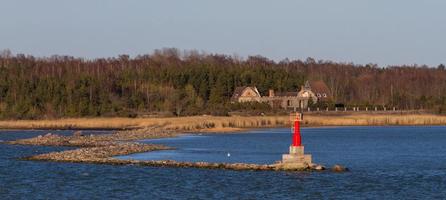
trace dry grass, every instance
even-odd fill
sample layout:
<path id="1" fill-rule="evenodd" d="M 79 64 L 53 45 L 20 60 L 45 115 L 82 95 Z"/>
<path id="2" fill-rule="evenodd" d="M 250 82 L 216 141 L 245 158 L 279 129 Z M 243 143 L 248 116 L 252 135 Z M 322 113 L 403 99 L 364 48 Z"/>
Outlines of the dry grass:
<path id="1" fill-rule="evenodd" d="M 196 116 L 194 117 L 160 118 L 81 118 L 66 119 L 46 120 L 18 120 L 0 121 L 0 128 L 5 129 L 122 129 L 139 128 L 151 126 L 160 126 L 170 130 L 193 131 L 231 131 L 246 128 L 255 128 L 280 127 L 289 126 L 289 116 L 266 116 L 244 117 L 235 116 L 231 117 Z M 446 116 L 442 116 L 425 114 L 403 115 L 385 115 L 360 114 L 356 115 L 335 116 L 313 115 L 305 115 L 304 125 L 309 126 L 370 126 L 375 125 L 379 126 L 386 125 L 446 125 Z"/>
<path id="2" fill-rule="evenodd" d="M 140 128 L 152 126 L 160 126 L 170 130 L 181 130 L 188 131 L 205 129 L 222 130 L 242 128 L 269 127 L 275 127 L 282 126 L 288 121 L 288 117 L 279 116 L 277 117 L 225 117 L 203 116 L 198 116 L 194 117 L 159 118 L 74 118 L 66 119 L 44 120 L 16 120 L 0 121 L 0 128 L 5 129 L 125 129 Z"/>
<path id="3" fill-rule="evenodd" d="M 387 115 L 379 114 L 381 115 L 362 114 L 358 115 L 334 116 L 306 116 L 305 123 L 312 126 L 374 126 L 397 125 L 412 125 L 416 126 L 429 125 L 446 125 L 446 116 L 435 115 L 427 114 L 419 114 L 397 115 L 398 114 Z"/>

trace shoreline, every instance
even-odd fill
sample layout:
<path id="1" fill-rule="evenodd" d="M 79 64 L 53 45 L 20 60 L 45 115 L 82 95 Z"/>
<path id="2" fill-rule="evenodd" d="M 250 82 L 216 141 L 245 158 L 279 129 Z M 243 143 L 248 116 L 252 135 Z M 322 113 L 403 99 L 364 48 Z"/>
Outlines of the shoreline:
<path id="1" fill-rule="evenodd" d="M 167 130 L 186 132 L 234 132 L 259 128 L 285 128 L 290 126 L 290 116 L 232 116 L 228 117 L 208 116 L 192 116 L 190 117 L 148 118 L 71 118 L 44 120 L 0 120 L 0 130 L 101 130 L 119 131 L 132 130 L 136 130 L 147 127 L 159 126 Z M 315 113 L 313 114 L 305 114 L 303 122 L 301 124 L 302 127 L 323 127 L 356 126 L 439 126 L 446 125 L 446 116 L 429 114 L 363 114 L 365 113 L 336 115 L 330 114 L 324 115 Z"/>
<path id="2" fill-rule="evenodd" d="M 201 133 L 208 134 L 229 134 L 242 132 L 254 130 L 271 129 L 280 128 L 290 128 L 287 126 L 276 126 L 272 127 L 264 127 L 242 128 L 214 130 L 212 129 L 204 129 L 193 131 L 185 131 L 181 133 L 188 134 L 203 134 Z M 437 127 L 446 126 L 446 124 L 427 124 L 417 125 L 419 124 L 411 125 L 412 124 L 404 125 L 396 125 L 390 124 L 388 125 L 329 125 L 309 126 L 301 125 L 301 128 L 311 129 L 312 128 L 328 128 L 351 127 Z M 23 130 L 30 131 L 85 131 L 120 131 L 135 130 L 139 130 L 139 128 L 127 129 L 110 129 L 90 128 L 92 129 L 86 128 L 67 129 L 47 128 L 10 128 L 6 129 L 0 128 L 0 132 L 3 131 L 19 131 Z"/>

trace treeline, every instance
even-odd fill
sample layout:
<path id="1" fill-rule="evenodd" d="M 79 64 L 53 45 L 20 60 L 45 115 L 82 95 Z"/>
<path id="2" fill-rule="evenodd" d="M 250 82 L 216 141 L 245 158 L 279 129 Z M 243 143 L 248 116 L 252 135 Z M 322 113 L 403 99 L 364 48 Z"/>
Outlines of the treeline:
<path id="1" fill-rule="evenodd" d="M 47 58 L 38 58 L 19 54 L 14 56 L 8 51 L 3 51 L 0 55 L 0 118 L 46 118 L 100 116 L 133 116 L 160 113 L 178 115 L 192 115 L 203 114 L 224 115 L 231 111 L 243 111 L 252 110 L 267 111 L 272 109 L 263 104 L 240 105 L 228 103 L 235 87 L 247 85 L 256 86 L 264 96 L 270 88 L 279 91 L 297 91 L 306 80 L 323 80 L 327 85 L 333 94 L 333 102 L 328 102 L 328 106 L 338 103 L 360 106 L 370 105 L 387 106 L 395 106 L 401 109 L 430 109 L 441 111 L 446 103 L 446 72 L 443 65 L 433 68 L 425 66 L 393 66 L 382 68 L 375 65 L 356 65 L 349 63 L 336 63 L 328 61 L 319 61 L 309 58 L 305 61 L 297 60 L 285 60 L 276 62 L 260 56 L 252 56 L 245 59 L 224 55 L 199 53 L 195 51 L 181 52 L 175 49 L 156 50 L 153 54 L 138 56 L 134 58 L 124 55 L 114 58 L 88 60 L 66 56 L 55 56 Z"/>

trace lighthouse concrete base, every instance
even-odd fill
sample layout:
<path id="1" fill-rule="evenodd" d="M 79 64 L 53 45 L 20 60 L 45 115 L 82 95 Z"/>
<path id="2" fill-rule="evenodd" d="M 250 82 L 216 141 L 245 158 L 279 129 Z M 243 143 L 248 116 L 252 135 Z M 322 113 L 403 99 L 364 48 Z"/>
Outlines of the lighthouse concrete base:
<path id="1" fill-rule="evenodd" d="M 312 165 L 312 156 L 308 154 L 304 154 L 304 146 L 290 146 L 289 150 L 289 154 L 283 154 L 282 157 L 281 168 L 288 169 L 296 169 L 296 170 L 300 169 L 307 168 Z"/>

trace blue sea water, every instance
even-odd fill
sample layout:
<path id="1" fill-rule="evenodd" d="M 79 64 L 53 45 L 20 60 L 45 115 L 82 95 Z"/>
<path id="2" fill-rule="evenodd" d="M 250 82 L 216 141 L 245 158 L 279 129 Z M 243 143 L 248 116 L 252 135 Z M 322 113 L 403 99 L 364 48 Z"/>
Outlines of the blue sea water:
<path id="1" fill-rule="evenodd" d="M 47 152 L 68 149 L 57 147 L 38 147 L 0 144 L 0 199 L 446 199 L 446 127 L 402 127 L 346 127 L 324 128 L 303 128 L 302 133 L 306 153 L 313 154 L 313 161 L 328 166 L 339 164 L 349 167 L 351 171 L 347 173 L 272 172 L 237 171 L 179 168 L 165 168 L 133 166 L 119 166 L 45 162 L 21 161 L 16 158 Z M 163 144 L 175 147 L 177 150 L 143 153 L 119 157 L 146 160 L 169 159 L 183 161 L 270 163 L 280 160 L 282 154 L 287 152 L 291 136 L 289 129 L 264 129 L 235 134 L 217 134 L 191 135 L 175 138 L 141 141 L 143 142 Z M 0 131 L 0 140 L 5 141 L 30 137 L 46 133 L 45 131 Z M 71 134 L 71 131 L 63 131 L 59 134 Z"/>

